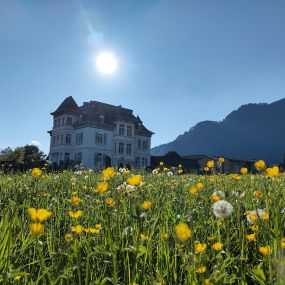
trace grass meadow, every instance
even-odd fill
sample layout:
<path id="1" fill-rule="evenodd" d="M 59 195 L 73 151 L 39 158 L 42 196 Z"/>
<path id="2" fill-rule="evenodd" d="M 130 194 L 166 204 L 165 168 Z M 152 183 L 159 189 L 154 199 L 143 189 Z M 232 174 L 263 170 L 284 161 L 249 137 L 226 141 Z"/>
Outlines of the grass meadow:
<path id="1" fill-rule="evenodd" d="M 0 174 L 0 284 L 125 284 L 129 285 L 218 284 L 285 284 L 285 175 L 261 169 L 259 175 L 243 174 L 233 174 L 229 175 L 215 174 L 208 168 L 208 175 L 201 176 L 172 172 L 162 167 L 151 173 L 108 170 L 101 172 L 85 170 L 75 172 L 47 173 L 43 170 L 35 169 L 25 174 Z"/>

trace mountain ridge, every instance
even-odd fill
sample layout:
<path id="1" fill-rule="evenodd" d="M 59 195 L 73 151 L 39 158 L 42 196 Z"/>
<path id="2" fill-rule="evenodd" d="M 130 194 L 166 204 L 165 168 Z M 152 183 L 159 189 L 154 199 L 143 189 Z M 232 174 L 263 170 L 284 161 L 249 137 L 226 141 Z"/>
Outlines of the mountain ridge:
<path id="1" fill-rule="evenodd" d="M 254 159 L 263 159 L 270 163 L 277 163 L 283 161 L 285 150 L 285 98 L 269 103 L 252 103 L 241 105 L 238 109 L 231 111 L 222 121 L 214 121 L 206 120 L 198 123 L 182 134 L 178 135 L 176 139 L 168 143 L 157 146 L 152 149 L 152 155 L 162 155 L 169 151 L 176 151 L 179 155 L 203 154 L 215 156 L 222 155 L 239 159 L 247 160 Z"/>

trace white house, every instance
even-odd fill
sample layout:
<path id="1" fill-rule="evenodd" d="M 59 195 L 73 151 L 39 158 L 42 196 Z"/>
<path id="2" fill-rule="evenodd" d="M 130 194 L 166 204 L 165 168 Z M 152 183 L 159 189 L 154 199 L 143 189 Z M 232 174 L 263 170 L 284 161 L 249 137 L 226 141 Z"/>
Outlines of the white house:
<path id="1" fill-rule="evenodd" d="M 78 106 L 72 96 L 66 98 L 56 110 L 50 115 L 53 115 L 53 126 L 52 130 L 48 132 L 50 135 L 50 148 L 49 157 L 50 161 L 58 163 L 65 160 L 73 160 L 89 168 L 103 168 L 107 166 L 131 166 L 137 168 L 150 165 L 150 149 L 152 132 L 145 127 L 139 117 L 134 116 L 132 110 L 121 107 L 94 101 L 84 102 L 82 106 Z"/>

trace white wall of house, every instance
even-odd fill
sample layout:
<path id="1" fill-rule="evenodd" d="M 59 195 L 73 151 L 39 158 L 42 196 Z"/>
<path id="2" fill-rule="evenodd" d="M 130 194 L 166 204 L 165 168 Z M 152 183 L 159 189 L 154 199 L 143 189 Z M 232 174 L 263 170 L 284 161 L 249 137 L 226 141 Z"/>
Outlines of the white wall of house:
<path id="1" fill-rule="evenodd" d="M 115 126 L 113 130 L 109 130 L 92 127 L 86 127 L 74 129 L 71 124 L 67 124 L 67 122 L 72 123 L 76 122 L 77 118 L 74 116 L 65 115 L 54 119 L 54 126 L 52 132 L 50 147 L 50 161 L 59 163 L 60 161 L 68 158 L 72 160 L 80 160 L 82 165 L 91 168 L 104 168 L 106 163 L 106 159 L 110 158 L 112 166 L 117 166 L 121 164 L 124 166 L 129 165 L 133 167 L 142 167 L 150 164 L 150 152 L 151 138 L 146 136 L 141 136 L 135 135 L 135 127 L 133 123 L 123 122 L 119 121 L 115 122 Z"/>

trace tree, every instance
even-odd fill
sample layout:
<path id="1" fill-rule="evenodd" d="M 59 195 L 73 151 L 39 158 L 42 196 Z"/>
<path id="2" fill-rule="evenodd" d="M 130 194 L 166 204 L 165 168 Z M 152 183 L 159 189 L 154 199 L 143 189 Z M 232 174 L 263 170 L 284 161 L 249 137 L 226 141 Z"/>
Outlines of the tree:
<path id="1" fill-rule="evenodd" d="M 32 168 L 37 167 L 43 167 L 46 162 L 44 153 L 43 152 L 39 150 L 38 146 L 32 145 L 25 145 L 27 146 L 18 147 L 13 150 L 13 149 L 9 148 L 9 147 L 1 151 L 0 156 L 0 165 L 4 168 L 6 172 L 9 171 L 26 171 Z"/>
<path id="2" fill-rule="evenodd" d="M 45 155 L 42 151 L 39 150 L 38 146 L 32 145 L 28 145 L 24 146 L 24 170 L 27 170 L 36 167 L 42 167 L 46 161 L 45 160 L 46 156 Z"/>
<path id="3" fill-rule="evenodd" d="M 2 151 L 0 157 L 0 164 L 4 166 L 5 169 L 8 169 L 16 171 L 22 169 L 24 164 L 24 147 L 18 147 L 14 150 L 10 149 L 12 148 L 7 148 Z"/>

